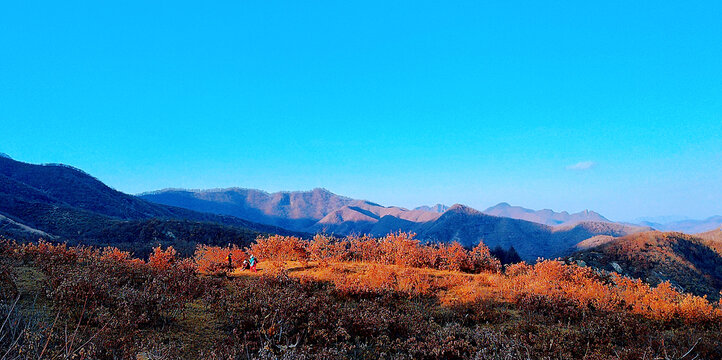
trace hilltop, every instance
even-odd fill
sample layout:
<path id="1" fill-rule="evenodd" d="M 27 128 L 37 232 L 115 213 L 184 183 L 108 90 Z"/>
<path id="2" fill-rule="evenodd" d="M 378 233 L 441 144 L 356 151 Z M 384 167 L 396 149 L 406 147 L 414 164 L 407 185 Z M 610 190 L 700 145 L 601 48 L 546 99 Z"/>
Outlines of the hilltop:
<path id="1" fill-rule="evenodd" d="M 712 240 L 716 234 L 705 234 L 706 240 L 697 236 L 671 232 L 650 231 L 616 238 L 612 237 L 598 237 L 586 240 L 576 247 L 582 250 L 570 256 L 572 261 L 582 260 L 585 265 L 619 273 L 641 279 L 650 284 L 657 285 L 664 281 L 668 281 L 684 291 L 707 296 L 711 299 L 719 299 L 722 288 L 722 252 L 720 252 L 719 243 Z"/>

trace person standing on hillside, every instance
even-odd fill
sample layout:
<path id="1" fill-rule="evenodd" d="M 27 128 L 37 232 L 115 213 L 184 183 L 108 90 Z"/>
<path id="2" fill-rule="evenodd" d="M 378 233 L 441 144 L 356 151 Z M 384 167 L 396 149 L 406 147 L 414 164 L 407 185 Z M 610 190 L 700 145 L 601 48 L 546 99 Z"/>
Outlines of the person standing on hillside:
<path id="1" fill-rule="evenodd" d="M 233 269 L 232 258 L 232 254 L 230 251 L 227 257 L 228 264 L 228 268 L 230 269 Z"/>
<path id="2" fill-rule="evenodd" d="M 256 268 L 257 260 L 253 254 L 251 254 L 249 258 L 249 260 L 250 270 L 253 272 L 257 272 Z"/>

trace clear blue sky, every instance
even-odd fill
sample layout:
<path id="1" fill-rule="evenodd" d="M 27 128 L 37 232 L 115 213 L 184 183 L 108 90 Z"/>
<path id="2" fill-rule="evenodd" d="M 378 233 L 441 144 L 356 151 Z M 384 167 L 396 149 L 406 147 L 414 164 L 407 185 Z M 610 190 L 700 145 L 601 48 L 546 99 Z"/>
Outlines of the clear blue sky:
<path id="1" fill-rule="evenodd" d="M 337 193 L 390 205 L 412 206 L 437 203 L 463 203 L 481 209 L 502 201 L 534 208 L 576 211 L 590 208 L 616 220 L 671 214 L 704 217 L 722 213 L 722 1 L 573 1 L 563 2 L 471 1 L 467 2 L 417 1 L 226 1 L 188 2 L 175 0 L 134 2 L 5 1 L 0 6 L 0 151 L 27 163 L 60 162 L 78 166 L 121 191 L 132 193 L 169 187 L 203 188 L 238 186 L 276 191 L 325 187 Z"/>

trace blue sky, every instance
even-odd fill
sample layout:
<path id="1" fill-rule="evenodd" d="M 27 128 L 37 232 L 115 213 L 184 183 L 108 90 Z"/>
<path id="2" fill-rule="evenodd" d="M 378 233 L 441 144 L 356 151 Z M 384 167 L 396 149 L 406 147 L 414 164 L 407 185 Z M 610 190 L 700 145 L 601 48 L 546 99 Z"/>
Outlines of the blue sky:
<path id="1" fill-rule="evenodd" d="M 2 2 L 0 12 L 0 151 L 27 163 L 63 162 L 83 169 L 119 190 L 132 193 L 169 187 L 204 188 L 238 186 L 276 191 L 325 187 L 337 193 L 390 205 L 412 206 L 437 203 L 462 203 L 482 209 L 503 201 L 528 207 L 575 211 L 591 208 L 615 220 L 670 214 L 703 217 L 722 213 L 722 2 L 637 1 L 563 2 L 471 1 L 467 2 L 385 1 L 342 2 L 265 0 L 216 2 L 152 1 L 96 2 Z"/>

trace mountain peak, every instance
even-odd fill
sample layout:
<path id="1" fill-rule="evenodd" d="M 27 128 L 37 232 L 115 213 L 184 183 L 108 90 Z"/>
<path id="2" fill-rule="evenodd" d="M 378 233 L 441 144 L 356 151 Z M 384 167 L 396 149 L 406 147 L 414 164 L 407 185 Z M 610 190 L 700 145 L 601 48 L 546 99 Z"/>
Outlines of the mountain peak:
<path id="1" fill-rule="evenodd" d="M 456 203 L 458 204 L 456 204 L 452 205 L 447 211 L 447 212 L 452 213 L 473 214 L 481 214 L 481 212 L 475 209 L 465 205 Z"/>
<path id="2" fill-rule="evenodd" d="M 325 188 L 321 187 L 318 187 L 313 189 L 312 188 L 311 192 L 318 193 L 330 194 L 335 195 L 334 193 Z"/>

